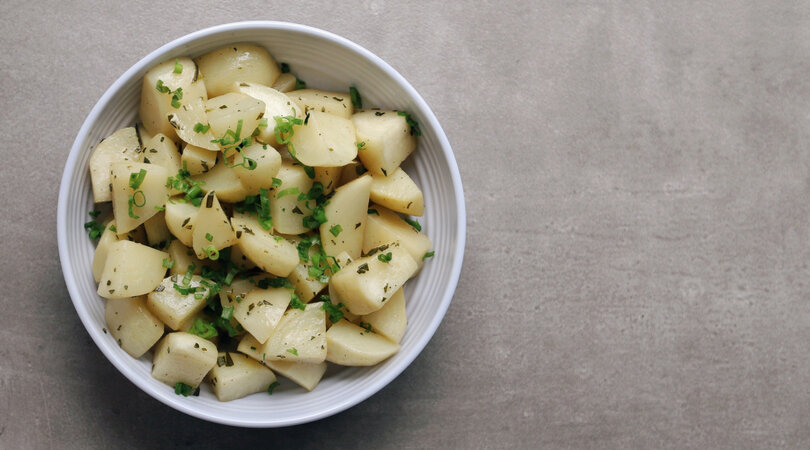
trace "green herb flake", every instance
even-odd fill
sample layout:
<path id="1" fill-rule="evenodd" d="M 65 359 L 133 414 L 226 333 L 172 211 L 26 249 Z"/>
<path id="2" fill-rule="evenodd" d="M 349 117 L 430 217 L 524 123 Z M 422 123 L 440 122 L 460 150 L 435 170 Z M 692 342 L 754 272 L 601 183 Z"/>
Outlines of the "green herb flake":
<path id="1" fill-rule="evenodd" d="M 183 68 L 182 64 L 179 63 L 178 59 L 175 59 L 173 73 L 177 74 L 181 74 L 183 70 Z"/>
<path id="2" fill-rule="evenodd" d="M 355 109 L 361 109 L 363 108 L 362 103 L 362 98 L 359 92 L 355 86 L 351 86 L 350 89 L 350 95 L 351 101 Z"/>
<path id="3" fill-rule="evenodd" d="M 336 237 L 342 232 L 342 228 L 341 225 L 337 224 L 333 226 L 329 229 L 329 230 L 332 235 Z"/>
<path id="4" fill-rule="evenodd" d="M 205 238 L 208 242 L 212 242 L 213 240 L 213 235 L 209 234 L 211 233 L 207 233 L 205 234 Z"/>
<path id="5" fill-rule="evenodd" d="M 382 262 L 387 263 L 389 263 L 392 259 L 392 252 L 389 252 L 384 254 L 382 253 L 378 254 L 377 259 Z"/>
<path id="6" fill-rule="evenodd" d="M 296 348 L 290 348 L 285 351 L 296 356 L 298 356 L 298 352 Z"/>

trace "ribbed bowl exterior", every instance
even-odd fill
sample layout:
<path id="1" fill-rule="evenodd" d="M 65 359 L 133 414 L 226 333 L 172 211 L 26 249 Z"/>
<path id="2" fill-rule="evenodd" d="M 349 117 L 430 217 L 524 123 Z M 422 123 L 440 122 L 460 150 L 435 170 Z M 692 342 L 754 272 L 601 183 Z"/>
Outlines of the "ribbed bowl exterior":
<path id="1" fill-rule="evenodd" d="M 360 46 L 328 32 L 296 24 L 277 22 L 242 22 L 218 26 L 193 33 L 165 45 L 139 61 L 113 84 L 94 107 L 80 130 L 69 155 L 60 187 L 57 222 L 59 252 L 65 280 L 77 313 L 94 341 L 109 360 L 130 380 L 154 398 L 182 412 L 213 422 L 246 427 L 276 427 L 303 423 L 329 416 L 357 404 L 378 391 L 403 371 L 423 349 L 438 327 L 452 298 L 460 273 L 465 242 L 465 208 L 460 176 L 450 145 L 435 116 L 424 101 L 407 81 L 385 62 Z M 100 140 L 118 129 L 136 123 L 142 75 L 157 63 L 178 56 L 197 56 L 237 41 L 256 43 L 267 48 L 277 60 L 289 63 L 295 73 L 313 87 L 346 91 L 349 85 L 358 86 L 366 105 L 410 111 L 420 124 L 423 135 L 418 141 L 418 148 L 403 166 L 424 192 L 426 208 L 421 223 L 434 245 L 435 256 L 427 261 L 422 271 L 406 285 L 408 326 L 400 352 L 382 364 L 366 368 L 332 368 L 314 391 L 309 393 L 287 382 L 272 395 L 258 394 L 226 403 L 219 402 L 205 385 L 199 397 L 179 397 L 171 388 L 151 378 L 151 356 L 133 359 L 120 349 L 109 334 L 104 333 L 104 300 L 97 295 L 91 268 L 94 247 L 83 227 L 93 206 L 88 164 L 92 150 Z"/>

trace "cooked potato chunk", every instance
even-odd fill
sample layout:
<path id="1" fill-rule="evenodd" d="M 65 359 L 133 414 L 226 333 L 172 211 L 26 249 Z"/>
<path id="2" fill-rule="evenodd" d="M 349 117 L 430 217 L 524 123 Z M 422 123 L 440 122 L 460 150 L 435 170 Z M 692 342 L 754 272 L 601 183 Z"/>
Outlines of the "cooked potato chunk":
<path id="1" fill-rule="evenodd" d="M 169 112 L 167 117 L 170 125 L 175 131 L 177 136 L 186 143 L 210 150 L 219 150 L 219 146 L 216 142 L 212 142 L 214 136 L 211 129 L 204 128 L 209 122 L 208 114 L 206 109 L 207 101 L 205 94 L 205 85 L 201 82 L 195 82 L 188 88 L 188 92 L 181 103 L 180 107 Z"/>
<path id="2" fill-rule="evenodd" d="M 352 118 L 356 128 L 356 139 L 363 149 L 358 152 L 358 157 L 366 168 L 376 176 L 386 176 L 393 173 L 408 156 L 412 153 L 416 146 L 415 138 L 411 133 L 411 128 L 407 123 L 405 117 L 398 114 L 394 111 L 381 111 L 367 110 L 355 114 Z"/>
<path id="3" fill-rule="evenodd" d="M 262 228 L 258 221 L 255 217 L 243 215 L 234 215 L 230 221 L 236 231 L 237 243 L 244 255 L 264 271 L 279 276 L 287 276 L 295 268 L 299 260 L 298 252 L 294 245 L 282 237 L 274 235 L 270 232 Z"/>
<path id="4" fill-rule="evenodd" d="M 282 375 L 299 385 L 310 391 L 315 388 L 323 376 L 327 368 L 326 362 L 314 363 L 304 363 L 280 360 L 274 361 L 263 361 L 262 346 L 252 335 L 246 334 L 239 344 L 237 350 L 265 364 L 278 374 Z"/>
<path id="5" fill-rule="evenodd" d="M 397 168 L 395 171 L 387 176 L 373 176 L 373 181 L 371 186 L 370 199 L 374 202 L 395 211 L 416 216 L 422 216 L 424 212 L 424 202 L 422 192 L 409 176 L 401 168 Z"/>
<path id="6" fill-rule="evenodd" d="M 371 176 L 365 175 L 337 189 L 329 202 L 324 208 L 327 221 L 320 225 L 320 234 L 322 245 L 327 255 L 336 255 L 344 251 L 354 258 L 359 257 L 362 249 L 368 208 L 368 202 L 372 180 Z"/>
<path id="7" fill-rule="evenodd" d="M 386 359 L 396 353 L 400 349 L 399 345 L 378 334 L 366 330 L 345 320 L 341 320 L 326 332 L 327 344 L 327 361 L 346 366 L 369 366 L 374 365 Z"/>
<path id="8" fill-rule="evenodd" d="M 310 230 L 302 224 L 304 215 L 310 214 L 310 208 L 314 206 L 314 201 L 308 208 L 306 200 L 298 201 L 298 194 L 309 192 L 314 182 L 306 174 L 302 167 L 289 161 L 283 161 L 276 176 L 282 184 L 271 191 L 269 200 L 274 229 L 280 233 L 287 234 L 300 234 Z"/>
<path id="9" fill-rule="evenodd" d="M 234 304 L 233 317 L 241 324 L 243 328 L 256 338 L 259 343 L 264 344 L 281 319 L 290 302 L 291 296 L 290 291 L 284 288 L 274 288 L 264 289 L 254 288 L 239 301 Z"/>
<path id="10" fill-rule="evenodd" d="M 175 197 L 166 202 L 165 209 L 165 218 L 168 229 L 181 243 L 188 247 L 193 246 L 193 232 L 192 234 L 193 225 L 199 211 L 199 208 L 190 203 L 185 202 L 181 197 Z"/>
<path id="11" fill-rule="evenodd" d="M 358 154 L 355 131 L 353 122 L 349 119 L 326 113 L 312 111 L 308 113 L 309 117 L 303 124 L 294 126 L 294 132 L 290 139 L 290 143 L 294 149 L 295 157 L 305 165 L 323 167 L 339 167 L 350 163 Z"/>
<path id="12" fill-rule="evenodd" d="M 256 83 L 271 87 L 281 73 L 276 62 L 266 49 L 255 45 L 242 43 L 224 47 L 197 58 L 197 62 L 200 73 L 200 78 L 204 80 L 208 89 L 209 96 L 213 97 L 232 92 L 237 82 Z"/>
<path id="13" fill-rule="evenodd" d="M 199 275 L 203 266 L 208 266 L 212 265 L 212 261 L 208 260 L 201 260 L 196 257 L 194 251 L 178 240 L 174 240 L 169 244 L 168 251 L 172 262 L 170 270 L 171 275 L 179 274 L 181 276 L 188 272 L 190 266 L 193 268 L 192 274 Z"/>
<path id="14" fill-rule="evenodd" d="M 152 372 L 154 378 L 172 387 L 179 383 L 183 383 L 192 387 L 197 387 L 206 375 L 216 364 L 218 354 L 216 346 L 211 342 L 198 336 L 184 332 L 174 332 L 168 334 L 159 342 L 154 354 Z"/>
<path id="15" fill-rule="evenodd" d="M 325 323 L 325 313 L 322 307 L 322 301 L 306 305 L 304 311 L 294 308 L 287 311 L 273 330 L 262 349 L 266 361 L 279 360 L 312 363 L 323 362 L 326 356 Z"/>
<path id="16" fill-rule="evenodd" d="M 181 159 L 182 164 L 191 175 L 198 175 L 207 172 L 213 168 L 216 164 L 219 151 L 217 150 L 211 150 L 189 144 L 184 147 Z"/>
<path id="17" fill-rule="evenodd" d="M 118 162 L 139 162 L 142 156 L 140 143 L 134 127 L 129 127 L 118 130 L 97 145 L 90 158 L 89 164 L 93 194 L 95 203 L 111 201 L 112 197 L 111 174 L 111 164 Z"/>
<path id="18" fill-rule="evenodd" d="M 304 115 L 308 112 L 319 112 L 332 114 L 349 120 L 354 112 L 354 108 L 349 93 L 343 93 L 326 91 L 315 89 L 301 89 L 287 94 L 293 101 L 299 105 L 299 109 Z"/>
<path id="19" fill-rule="evenodd" d="M 201 311 L 206 305 L 206 299 L 209 293 L 209 289 L 202 285 L 200 276 L 194 275 L 188 279 L 176 274 L 166 278 L 152 291 L 148 293 L 147 304 L 149 310 L 173 330 L 177 330 L 194 315 Z M 175 286 L 179 286 L 183 291 L 178 290 Z M 188 285 L 183 281 L 188 280 Z"/>
<path id="20" fill-rule="evenodd" d="M 146 294 L 159 285 L 167 269 L 163 265 L 163 259 L 168 258 L 168 253 L 157 250 L 147 246 L 126 240 L 120 240 L 110 244 L 104 268 L 101 275 L 97 293 L 101 296 L 107 298 L 124 298 Z"/>
<path id="21" fill-rule="evenodd" d="M 143 224 L 144 229 L 147 237 L 147 241 L 150 246 L 156 246 L 170 239 L 171 235 L 166 224 L 164 211 L 160 211 Z"/>
<path id="22" fill-rule="evenodd" d="M 324 194 L 330 194 L 339 184 L 343 168 L 342 166 L 340 167 L 315 167 L 314 169 L 315 173 L 314 182 L 320 182 L 324 188 Z"/>
<path id="23" fill-rule="evenodd" d="M 142 123 L 149 134 L 154 135 L 161 133 L 171 138 L 175 137 L 175 131 L 167 120 L 168 114 L 177 109 L 172 105 L 173 97 L 176 105 L 179 100 L 187 99 L 189 87 L 194 81 L 196 74 L 196 66 L 190 58 L 182 57 L 176 59 L 168 60 L 152 68 L 144 75 L 142 87 L 139 115 Z M 179 64 L 182 68 L 179 74 L 175 72 L 175 64 Z M 176 89 L 181 89 L 180 94 Z"/>
<path id="24" fill-rule="evenodd" d="M 214 259 L 218 259 L 218 251 L 235 244 L 236 240 L 235 233 L 214 192 L 212 190 L 204 197 L 193 225 L 192 230 L 192 239 L 194 251 L 199 259 L 209 258 Z"/>
<path id="25" fill-rule="evenodd" d="M 202 182 L 201 189 L 207 193 L 215 191 L 218 198 L 222 201 L 233 203 L 244 200 L 248 192 L 241 182 L 235 171 L 227 166 L 220 155 L 219 160 L 216 165 L 207 172 L 192 176 L 193 181 Z"/>
<path id="26" fill-rule="evenodd" d="M 273 179 L 277 174 L 281 166 L 281 155 L 271 146 L 252 141 L 252 144 L 241 149 L 241 155 L 234 156 L 234 164 L 238 166 L 232 169 L 236 174 L 248 195 L 255 195 L 259 194 L 261 188 L 271 188 Z M 251 170 L 245 164 L 250 164 L 249 160 L 255 161 L 255 164 Z"/>
<path id="27" fill-rule="evenodd" d="M 175 174 L 181 169 L 181 156 L 173 140 L 162 134 L 158 134 L 148 141 L 144 142 L 144 146 L 142 159 L 144 163 L 157 165 L 165 167 L 171 176 Z"/>
<path id="28" fill-rule="evenodd" d="M 297 83 L 297 78 L 293 75 L 289 73 L 281 73 L 271 87 L 276 90 L 283 93 L 287 93 L 295 90 Z"/>
<path id="29" fill-rule="evenodd" d="M 393 342 L 399 343 L 405 332 L 407 323 L 404 291 L 401 287 L 390 299 L 386 301 L 382 308 L 368 315 L 362 316 L 361 321 L 371 325 L 373 331 L 387 338 Z"/>
<path id="30" fill-rule="evenodd" d="M 355 259 L 330 278 L 330 287 L 333 287 L 349 311 L 355 314 L 362 315 L 368 314 L 380 309 L 383 305 L 417 270 L 417 266 L 409 252 L 396 243 L 381 247 L 375 252 L 365 257 Z"/>
<path id="31" fill-rule="evenodd" d="M 288 116 L 303 118 L 302 110 L 285 94 L 273 88 L 254 83 L 238 83 L 236 87 L 237 92 L 250 96 L 261 101 L 265 104 L 264 118 L 267 119 L 267 126 L 260 128 L 257 139 L 262 142 L 276 147 L 280 145 L 277 141 L 274 134 L 275 124 L 274 117 L 279 116 L 283 117 Z"/>
<path id="32" fill-rule="evenodd" d="M 105 322 L 110 333 L 123 350 L 135 358 L 138 358 L 148 351 L 163 336 L 164 324 L 147 309 L 144 296 L 131 298 L 109 299 L 105 305 Z"/>
<path id="33" fill-rule="evenodd" d="M 211 130 L 216 138 L 222 138 L 229 130 L 234 133 L 233 142 L 237 142 L 242 138 L 249 137 L 264 116 L 265 106 L 264 102 L 250 96 L 236 92 L 232 92 L 209 99 L 206 103 L 206 112 Z"/>
<path id="34" fill-rule="evenodd" d="M 165 185 L 170 172 L 164 167 L 152 164 L 120 162 L 112 164 L 111 168 L 112 200 L 117 232 L 122 234 L 134 229 L 156 214 L 165 204 L 169 196 L 169 188 Z M 134 184 L 138 188 L 132 188 Z"/>
<path id="35" fill-rule="evenodd" d="M 258 362 L 244 355 L 233 352 L 223 352 L 218 355 L 217 362 L 210 373 L 210 380 L 212 388 L 219 401 L 229 401 L 241 398 L 251 394 L 266 391 L 276 378 L 272 371 Z"/>
<path id="36" fill-rule="evenodd" d="M 424 262 L 424 257 L 432 245 L 431 241 L 425 234 L 418 231 L 397 214 L 379 205 L 373 204 L 368 208 L 377 212 L 368 215 L 363 244 L 363 252 L 368 252 L 382 245 L 397 241 L 410 253 L 417 265 L 421 268 Z"/>

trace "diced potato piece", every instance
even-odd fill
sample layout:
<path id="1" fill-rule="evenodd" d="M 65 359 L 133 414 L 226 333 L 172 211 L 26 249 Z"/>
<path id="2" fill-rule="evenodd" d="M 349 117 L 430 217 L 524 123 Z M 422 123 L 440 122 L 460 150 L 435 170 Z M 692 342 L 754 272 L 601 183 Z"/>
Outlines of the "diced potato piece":
<path id="1" fill-rule="evenodd" d="M 258 342 L 264 344 L 283 316 L 291 299 L 291 292 L 284 288 L 275 288 L 263 289 L 255 288 L 246 294 L 242 301 L 236 302 L 233 315 L 246 331 L 256 338 Z"/>
<path id="2" fill-rule="evenodd" d="M 330 284 L 351 313 L 365 315 L 373 312 L 381 308 L 386 300 L 392 296 L 417 270 L 417 265 L 407 250 L 402 247 L 397 243 L 393 243 L 368 256 L 356 259 L 344 266 L 339 272 L 332 276 Z M 390 259 L 387 263 L 380 260 L 379 255 L 388 255 Z"/>
<path id="3" fill-rule="evenodd" d="M 393 355 L 399 350 L 400 346 L 384 337 L 373 332 L 369 332 L 364 329 L 345 320 L 342 320 L 332 326 L 326 334 L 328 351 L 327 356 L 327 361 L 346 366 L 369 366 L 377 364 Z"/>
<path id="4" fill-rule="evenodd" d="M 208 93 L 211 97 L 222 95 L 233 90 L 236 82 L 256 83 L 271 87 L 281 73 L 279 66 L 266 49 L 255 45 L 241 43 L 227 46 L 211 52 L 196 59 L 200 72 L 200 78 L 204 80 L 208 89 Z"/>
<path id="5" fill-rule="evenodd" d="M 165 325 L 147 309 L 144 296 L 131 298 L 109 299 L 105 305 L 105 320 L 107 329 L 122 349 L 133 357 L 138 358 L 148 351 L 163 335 Z"/>
<path id="6" fill-rule="evenodd" d="M 360 256 L 363 243 L 371 184 L 372 180 L 371 176 L 365 175 L 345 185 L 339 187 L 324 208 L 327 221 L 320 226 L 320 236 L 323 247 L 327 255 L 335 255 L 345 251 L 354 259 Z"/>
<path id="7" fill-rule="evenodd" d="M 163 265 L 163 259 L 168 257 L 168 253 L 160 251 L 144 245 L 125 240 L 120 240 L 110 244 L 104 268 L 101 274 L 97 294 L 105 298 L 123 298 L 147 294 L 160 284 L 166 271 Z"/>
<path id="8" fill-rule="evenodd" d="M 194 315 L 206 307 L 206 299 L 209 293 L 208 289 L 200 283 L 202 278 L 196 274 L 192 276 L 188 286 L 184 286 L 182 275 L 173 275 L 164 279 L 157 288 L 148 294 L 147 305 L 151 312 L 172 329 L 177 330 Z M 174 287 L 175 284 L 185 288 L 196 288 L 194 292 L 183 294 Z"/>
<path id="9" fill-rule="evenodd" d="M 189 87 L 193 82 L 196 76 L 196 66 L 192 60 L 185 57 L 168 60 L 152 68 L 144 75 L 140 102 L 139 117 L 147 132 L 152 135 L 162 133 L 172 138 L 175 136 L 175 132 L 167 120 L 167 116 L 175 109 L 171 104 L 173 95 L 179 87 L 183 92 L 183 99 L 185 101 Z M 174 73 L 175 61 L 183 67 L 181 73 Z M 162 92 L 157 88 L 159 80 L 169 92 Z"/>
<path id="10" fill-rule="evenodd" d="M 295 90 L 297 83 L 297 78 L 293 75 L 289 73 L 281 73 L 272 86 L 272 88 L 278 91 L 283 93 L 287 93 Z"/>
<path id="11" fill-rule="evenodd" d="M 210 380 L 213 390 L 219 401 L 225 402 L 241 398 L 251 394 L 266 391 L 272 383 L 276 381 L 276 377 L 270 369 L 242 354 L 231 352 L 218 354 L 217 362 L 210 373 Z"/>
<path id="12" fill-rule="evenodd" d="M 193 246 L 193 232 L 192 234 L 193 225 L 199 211 L 199 208 L 190 203 L 185 202 L 181 197 L 175 197 L 166 202 L 165 209 L 165 218 L 168 229 L 181 243 L 188 247 Z"/>
<path id="13" fill-rule="evenodd" d="M 428 236 L 415 229 L 397 214 L 379 205 L 373 204 L 368 208 L 377 212 L 368 215 L 363 244 L 363 252 L 368 253 L 373 249 L 386 244 L 397 241 L 410 253 L 417 265 L 421 268 L 424 262 L 424 256 L 429 250 L 432 244 Z"/>
<path id="14" fill-rule="evenodd" d="M 290 142 L 294 149 L 296 158 L 302 163 L 309 166 L 328 167 L 337 167 L 346 165 L 359 155 L 356 143 L 356 135 L 354 125 L 351 119 L 317 111 L 311 111 L 305 124 L 294 126 L 294 133 L 290 138 Z"/>
<path id="15" fill-rule="evenodd" d="M 198 336 L 184 332 L 174 332 L 168 334 L 159 342 L 154 354 L 152 376 L 156 379 L 172 387 L 181 382 L 192 387 L 197 387 L 202 381 L 206 375 L 216 364 L 218 354 L 216 346 L 211 342 Z"/>
<path id="16" fill-rule="evenodd" d="M 281 166 L 281 155 L 273 147 L 252 141 L 252 145 L 245 147 L 241 150 L 241 155 L 234 156 L 234 164 L 245 164 L 245 158 L 249 158 L 256 162 L 255 167 L 251 170 L 242 165 L 232 169 L 236 174 L 245 190 L 248 195 L 255 195 L 259 194 L 261 188 L 270 188 L 272 185 L 272 180 L 277 174 Z"/>
<path id="17" fill-rule="evenodd" d="M 354 112 L 354 108 L 349 93 L 343 93 L 326 91 L 315 89 L 300 89 L 288 94 L 289 97 L 301 107 L 297 108 L 305 114 L 308 112 L 319 112 L 332 114 L 349 120 Z"/>
<path id="18" fill-rule="evenodd" d="M 314 182 L 320 182 L 324 187 L 324 194 L 330 194 L 339 184 L 343 167 L 315 167 L 314 169 L 315 173 Z"/>
<path id="19" fill-rule="evenodd" d="M 281 180 L 281 185 L 270 192 L 270 207 L 274 230 L 284 234 L 302 234 L 310 229 L 303 226 L 303 216 L 311 214 L 306 201 L 299 201 L 297 193 L 289 194 L 278 197 L 281 192 L 290 192 L 307 193 L 312 187 L 313 181 L 306 174 L 302 167 L 288 161 L 283 161 L 276 177 Z M 314 202 L 310 202 L 310 207 L 314 207 Z"/>
<path id="20" fill-rule="evenodd" d="M 199 275 L 203 266 L 210 266 L 214 264 L 209 260 L 201 260 L 196 257 L 194 251 L 190 248 L 186 246 L 178 240 L 173 240 L 169 245 L 168 252 L 170 256 L 170 260 L 174 263 L 169 271 L 171 275 L 179 274 L 181 277 L 188 272 L 189 267 L 193 267 L 192 274 Z"/>
<path id="21" fill-rule="evenodd" d="M 211 258 L 212 253 L 218 255 L 218 251 L 235 244 L 236 240 L 235 233 L 214 192 L 209 192 L 203 199 L 197 216 L 194 222 L 192 230 L 193 237 L 192 239 L 193 245 L 196 255 L 199 259 Z"/>
<path id="22" fill-rule="evenodd" d="M 154 246 L 167 241 L 172 236 L 167 226 L 165 219 L 165 211 L 160 211 L 143 224 L 147 237 L 147 241 L 149 245 Z"/>
<path id="23" fill-rule="evenodd" d="M 405 332 L 407 323 L 404 291 L 401 287 L 390 299 L 386 301 L 382 308 L 368 315 L 362 316 L 361 321 L 370 324 L 373 331 L 387 338 L 393 342 L 399 343 Z"/>
<path id="24" fill-rule="evenodd" d="M 424 212 L 424 202 L 422 192 L 402 168 L 398 168 L 387 177 L 381 176 L 373 176 L 373 181 L 371 187 L 370 200 L 395 211 L 416 216 L 422 216 Z"/>
<path id="25" fill-rule="evenodd" d="M 304 363 L 280 360 L 274 361 L 263 361 L 262 346 L 251 334 L 246 334 L 239 344 L 237 350 L 260 362 L 264 363 L 274 371 L 310 391 L 316 387 L 327 369 L 327 365 L 325 362 L 315 363 Z"/>
<path id="26" fill-rule="evenodd" d="M 232 281 L 231 286 L 222 286 L 222 287 L 219 293 L 220 301 L 222 308 L 231 306 L 236 307 L 236 305 L 241 303 L 246 297 L 248 293 L 256 288 L 255 284 L 249 279 L 239 279 Z"/>
<path id="27" fill-rule="evenodd" d="M 215 191 L 218 198 L 222 201 L 233 203 L 243 201 L 247 194 L 247 191 L 233 169 L 226 166 L 220 154 L 220 159 L 216 165 L 207 172 L 190 177 L 195 181 L 205 183 L 200 186 L 205 193 Z"/>
<path id="28" fill-rule="evenodd" d="M 315 363 L 324 361 L 326 356 L 325 321 L 325 313 L 322 307 L 322 301 L 306 305 L 305 310 L 293 309 L 288 310 L 273 330 L 262 349 L 265 360 L 281 360 L 298 362 Z"/>
<path id="29" fill-rule="evenodd" d="M 283 376 L 311 392 L 317 385 L 323 376 L 327 368 L 326 362 L 314 363 L 307 363 L 279 360 L 275 361 L 266 361 L 267 366 L 277 373 Z"/>
<path id="30" fill-rule="evenodd" d="M 215 139 L 212 129 L 202 131 L 201 129 L 195 130 L 198 124 L 202 126 L 209 124 L 210 120 L 208 116 L 206 106 L 208 101 L 205 92 L 205 86 L 203 82 L 199 81 L 189 86 L 180 107 L 169 111 L 167 118 L 169 124 L 176 133 L 177 136 L 185 142 L 209 150 L 219 150 L 219 145 L 211 140 Z"/>
<path id="31" fill-rule="evenodd" d="M 264 116 L 265 102 L 247 95 L 235 92 L 231 92 L 209 99 L 205 105 L 208 122 L 211 127 L 211 131 L 218 139 L 224 136 L 229 129 L 237 134 L 238 139 L 249 137 Z"/>
<path id="32" fill-rule="evenodd" d="M 244 255 L 264 271 L 277 276 L 287 276 L 297 266 L 299 258 L 296 247 L 281 236 L 275 236 L 270 232 L 262 228 L 255 217 L 244 215 L 234 215 L 230 221 L 236 231 L 237 243 Z"/>
<path id="33" fill-rule="evenodd" d="M 257 139 L 262 142 L 276 147 L 280 145 L 277 141 L 274 134 L 275 124 L 274 117 L 279 116 L 290 116 L 304 118 L 301 109 L 285 94 L 275 89 L 262 85 L 254 83 L 238 83 L 236 87 L 236 91 L 262 101 L 265 105 L 264 118 L 267 119 L 267 127 L 261 128 L 259 133 Z"/>
<path id="34" fill-rule="evenodd" d="M 100 237 L 94 253 L 92 265 L 92 270 L 94 278 L 97 283 L 100 281 L 109 250 L 111 244 L 119 240 L 117 234 L 110 229 L 110 224 L 112 220 L 105 222 L 105 228 Z"/>
<path id="35" fill-rule="evenodd" d="M 394 111 L 379 111 L 370 110 L 357 113 L 352 118 L 356 128 L 357 143 L 365 143 L 358 153 L 358 157 L 366 168 L 375 175 L 382 176 L 393 173 L 408 156 L 412 153 L 416 146 L 416 139 L 411 133 L 411 128 L 407 123 L 405 117 L 399 115 Z"/>
<path id="36" fill-rule="evenodd" d="M 153 164 L 165 167 L 171 176 L 175 174 L 181 169 L 181 156 L 173 140 L 162 134 L 157 134 L 151 139 L 145 142 L 142 159 L 144 163 Z"/>
<path id="37" fill-rule="evenodd" d="M 141 145 L 134 127 L 127 127 L 117 131 L 100 142 L 96 147 L 89 161 L 92 188 L 95 204 L 112 200 L 111 169 L 111 164 L 118 162 L 139 162 L 141 158 Z"/>
<path id="38" fill-rule="evenodd" d="M 358 160 L 354 160 L 342 168 L 340 178 L 337 184 L 337 187 L 347 184 L 352 181 L 368 172 Z"/>
<path id="39" fill-rule="evenodd" d="M 230 248 L 230 260 L 239 270 L 244 271 L 252 269 L 256 267 L 255 263 L 254 263 L 245 256 L 241 249 L 238 245 L 235 245 Z"/>
<path id="40" fill-rule="evenodd" d="M 209 171 L 216 165 L 217 157 L 220 152 L 217 150 L 210 150 L 193 145 L 187 144 L 184 148 L 181 158 L 181 162 L 191 175 L 198 175 Z"/>
<path id="41" fill-rule="evenodd" d="M 118 162 L 111 165 L 112 186 L 113 190 L 112 194 L 113 210 L 116 223 L 117 233 L 122 234 L 134 229 L 156 214 L 159 208 L 164 206 L 168 198 L 169 190 L 166 186 L 166 181 L 169 175 L 168 170 L 164 167 L 152 164 Z M 136 190 L 130 186 L 130 174 L 139 174 L 141 170 L 145 171 L 145 175 L 141 184 Z"/>

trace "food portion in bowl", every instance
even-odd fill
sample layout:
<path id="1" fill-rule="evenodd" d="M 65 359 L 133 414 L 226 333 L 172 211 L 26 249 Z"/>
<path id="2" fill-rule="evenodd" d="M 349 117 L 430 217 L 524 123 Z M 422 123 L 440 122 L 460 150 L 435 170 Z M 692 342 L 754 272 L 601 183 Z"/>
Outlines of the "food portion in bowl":
<path id="1" fill-rule="evenodd" d="M 406 326 L 404 282 L 416 275 L 430 255 L 431 242 L 413 218 L 425 212 L 422 191 L 399 165 L 415 150 L 420 128 L 407 112 L 363 108 L 359 91 L 333 92 L 309 88 L 283 63 L 279 65 L 265 48 L 250 44 L 232 44 L 194 59 L 185 57 L 164 61 L 144 75 L 138 124 L 115 132 L 96 146 L 89 163 L 94 200 L 98 205 L 110 203 L 109 213 L 91 212 L 95 220 L 84 225 L 97 242 L 92 271 L 105 305 L 106 330 L 131 357 L 140 358 L 152 351 L 152 376 L 184 395 L 192 394 L 205 379 L 221 402 L 276 388 L 276 372 L 311 391 L 326 372 L 327 362 L 349 366 L 374 366 L 397 352 Z"/>

